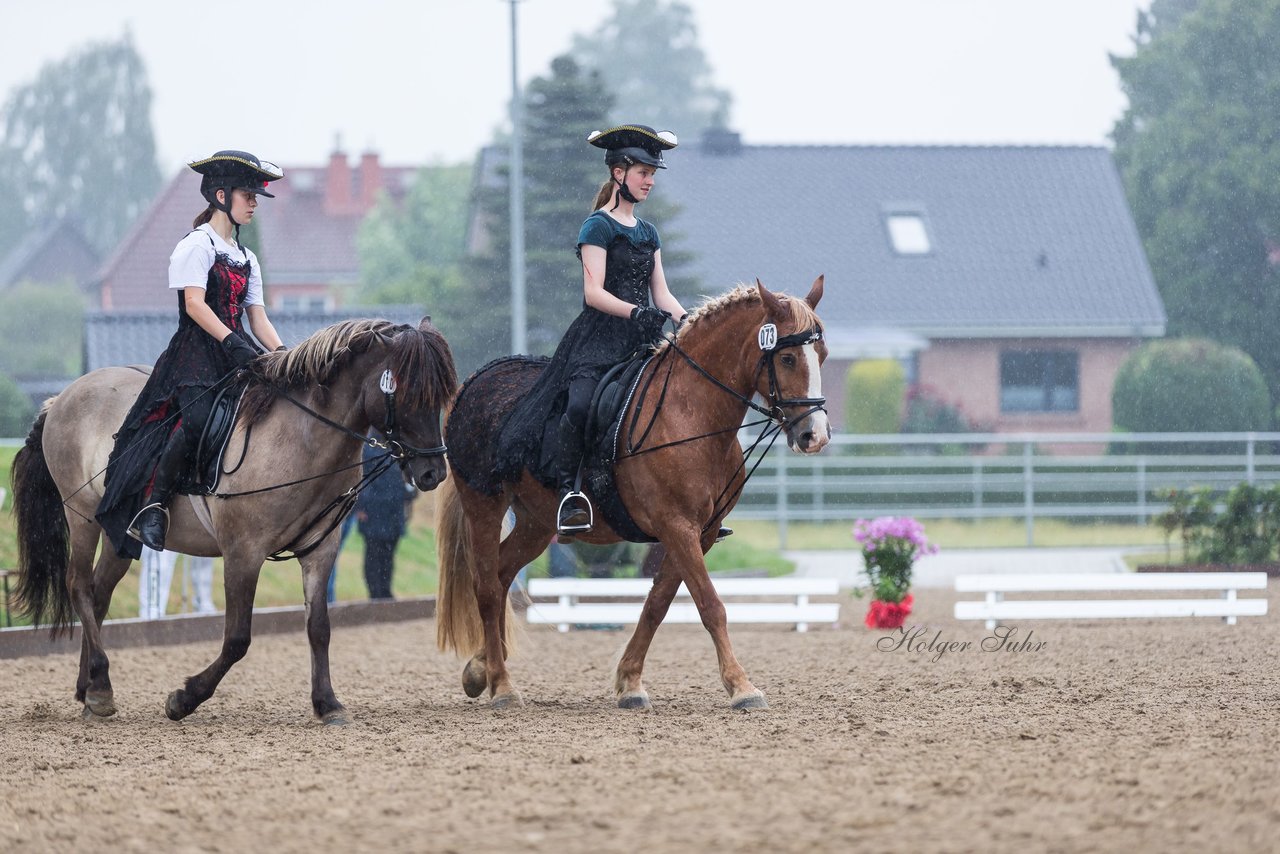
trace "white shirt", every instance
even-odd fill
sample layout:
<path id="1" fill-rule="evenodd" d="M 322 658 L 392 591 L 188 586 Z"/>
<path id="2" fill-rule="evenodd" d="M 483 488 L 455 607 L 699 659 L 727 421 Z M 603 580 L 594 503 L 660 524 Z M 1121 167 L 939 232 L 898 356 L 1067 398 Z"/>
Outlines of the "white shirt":
<path id="1" fill-rule="evenodd" d="M 247 257 L 251 264 L 247 285 L 246 305 L 264 305 L 263 286 L 259 262 L 252 250 L 239 247 L 224 240 L 207 222 L 187 235 L 178 243 L 170 257 L 169 272 L 169 289 L 183 289 L 190 286 L 206 289 L 208 280 L 208 274 L 214 263 L 217 251 L 223 253 L 236 262 Z"/>

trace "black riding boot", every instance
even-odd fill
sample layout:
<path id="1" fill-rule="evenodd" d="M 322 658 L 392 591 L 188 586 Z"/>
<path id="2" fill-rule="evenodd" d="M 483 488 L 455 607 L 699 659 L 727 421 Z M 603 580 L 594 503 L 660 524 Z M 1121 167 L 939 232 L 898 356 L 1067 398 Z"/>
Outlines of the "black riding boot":
<path id="1" fill-rule="evenodd" d="M 592 530 L 592 514 L 590 502 L 585 495 L 575 489 L 578 471 L 581 463 L 584 440 L 581 432 L 565 414 L 559 422 L 558 437 L 557 479 L 561 498 L 558 511 L 558 534 L 568 536 Z"/>
<path id="2" fill-rule="evenodd" d="M 159 458 L 153 480 L 152 489 L 145 506 L 137 515 L 129 529 L 128 533 L 156 552 L 164 550 L 169 519 L 167 505 L 186 468 L 189 442 L 183 425 L 174 431 Z"/>

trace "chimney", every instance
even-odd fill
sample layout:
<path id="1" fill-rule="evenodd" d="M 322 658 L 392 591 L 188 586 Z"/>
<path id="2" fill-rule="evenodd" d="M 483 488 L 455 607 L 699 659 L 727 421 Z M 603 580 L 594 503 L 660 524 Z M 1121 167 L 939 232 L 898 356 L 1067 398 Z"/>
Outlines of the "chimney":
<path id="1" fill-rule="evenodd" d="M 323 210 L 328 215 L 332 215 L 349 213 L 352 208 L 352 184 L 350 167 L 345 154 L 340 148 L 339 144 L 335 140 L 335 150 L 331 153 L 325 176 L 324 199 Z"/>
<path id="2" fill-rule="evenodd" d="M 719 156 L 733 156 L 742 154 L 742 144 L 740 134 L 723 127 L 711 127 L 704 131 L 701 142 L 701 148 L 707 154 Z"/>
<path id="3" fill-rule="evenodd" d="M 361 156 L 360 169 L 360 201 L 359 208 L 361 213 L 367 213 L 375 204 L 379 193 L 382 189 L 382 169 L 376 152 L 366 150 Z"/>

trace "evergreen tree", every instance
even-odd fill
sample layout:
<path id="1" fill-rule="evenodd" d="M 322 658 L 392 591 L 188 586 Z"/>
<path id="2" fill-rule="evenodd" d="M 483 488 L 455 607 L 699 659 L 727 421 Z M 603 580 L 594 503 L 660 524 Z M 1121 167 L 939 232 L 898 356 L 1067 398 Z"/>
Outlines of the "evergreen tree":
<path id="1" fill-rule="evenodd" d="M 683 139 L 694 142 L 707 128 L 728 126 L 731 95 L 713 84 L 711 68 L 699 44 L 692 11 L 686 3 L 657 0 L 614 0 L 613 14 L 588 36 L 575 36 L 571 53 L 586 67 L 597 69 L 617 100 L 609 113 L 610 123 L 637 122 L 676 132 Z"/>
<path id="2" fill-rule="evenodd" d="M 111 248 L 159 189 L 160 181 L 150 116 L 151 93 L 143 63 L 127 33 L 120 40 L 90 45 L 61 61 L 46 65 L 32 83 L 14 89 L 0 110 L 0 194 L 5 200 L 0 217 L 0 254 L 8 250 L 27 228 L 44 219 L 72 216 L 88 238 L 103 253 Z"/>

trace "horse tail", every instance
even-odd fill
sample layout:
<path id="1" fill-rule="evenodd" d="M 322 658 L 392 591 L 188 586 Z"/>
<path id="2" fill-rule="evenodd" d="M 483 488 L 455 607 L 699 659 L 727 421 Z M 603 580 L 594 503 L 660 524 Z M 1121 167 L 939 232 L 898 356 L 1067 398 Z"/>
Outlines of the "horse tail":
<path id="1" fill-rule="evenodd" d="M 11 479 L 17 528 L 18 550 L 18 583 L 16 594 L 19 610 L 38 626 L 47 611 L 53 635 L 71 631 L 73 613 L 72 604 L 67 584 L 67 570 L 69 562 L 69 532 L 60 493 L 48 467 L 43 448 L 43 433 L 49 406 L 47 402 L 37 417 L 25 442 L 14 458 Z"/>
<path id="2" fill-rule="evenodd" d="M 475 570 L 470 535 L 470 529 L 455 481 L 456 475 L 452 473 L 436 491 L 436 538 L 439 573 L 437 604 L 437 645 L 443 651 L 452 650 L 469 656 L 483 645 L 484 636 L 475 589 Z"/>

